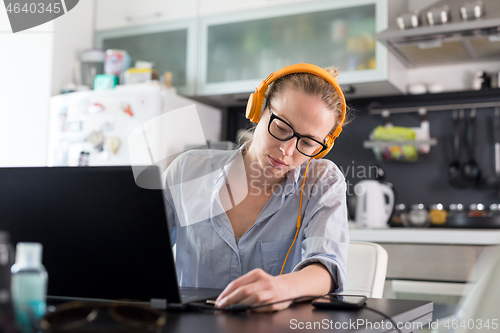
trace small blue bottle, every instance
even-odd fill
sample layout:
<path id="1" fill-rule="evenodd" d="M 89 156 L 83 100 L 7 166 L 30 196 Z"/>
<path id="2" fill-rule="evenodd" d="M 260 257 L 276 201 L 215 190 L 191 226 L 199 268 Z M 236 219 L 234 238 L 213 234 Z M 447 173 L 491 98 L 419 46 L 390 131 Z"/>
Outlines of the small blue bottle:
<path id="1" fill-rule="evenodd" d="M 33 321 L 40 319 L 45 313 L 48 276 L 46 270 L 41 261 L 42 257 L 42 244 L 38 243 L 18 243 L 16 249 L 16 258 L 15 263 L 11 269 L 11 290 L 13 303 L 16 315 L 16 321 L 20 328 L 25 332 L 31 332 L 33 325 Z"/>

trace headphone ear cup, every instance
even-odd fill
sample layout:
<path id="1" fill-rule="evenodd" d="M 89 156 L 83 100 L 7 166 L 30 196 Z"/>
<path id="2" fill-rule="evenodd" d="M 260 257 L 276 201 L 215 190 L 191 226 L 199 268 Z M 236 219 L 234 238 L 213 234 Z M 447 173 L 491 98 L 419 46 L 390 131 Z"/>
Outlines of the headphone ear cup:
<path id="1" fill-rule="evenodd" d="M 254 121 L 255 115 L 255 93 L 252 93 L 249 98 L 247 103 L 246 112 L 246 118 L 253 122 L 256 122 Z"/>
<path id="2" fill-rule="evenodd" d="M 260 120 L 261 115 L 265 106 L 265 95 L 263 96 L 256 92 L 257 93 L 252 93 L 249 98 L 247 104 L 246 112 L 246 116 L 250 121 L 254 123 L 258 123 Z"/>
<path id="3" fill-rule="evenodd" d="M 317 155 L 313 158 L 317 159 L 320 159 L 326 156 L 333 147 L 334 145 L 335 137 L 331 134 L 329 134 L 326 139 L 326 144 L 328 148 L 324 151 L 318 155 Z"/>

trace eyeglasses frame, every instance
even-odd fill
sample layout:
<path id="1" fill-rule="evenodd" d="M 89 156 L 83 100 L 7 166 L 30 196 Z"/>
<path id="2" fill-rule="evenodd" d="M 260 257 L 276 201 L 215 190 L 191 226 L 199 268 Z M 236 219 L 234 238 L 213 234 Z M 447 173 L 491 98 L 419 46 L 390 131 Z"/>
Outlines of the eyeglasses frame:
<path id="1" fill-rule="evenodd" d="M 310 157 L 315 157 L 328 148 L 328 146 L 321 142 L 309 136 L 303 135 L 298 134 L 294 129 L 289 123 L 278 116 L 273 112 L 270 105 L 268 106 L 270 113 L 270 119 L 268 125 L 268 133 L 274 138 L 278 140 L 283 142 L 288 141 L 294 138 L 295 137 L 297 137 L 296 148 L 298 152 L 305 156 Z M 285 139 L 281 139 L 272 134 L 270 129 L 271 125 L 271 124 L 274 119 L 277 119 L 283 122 L 289 126 L 293 133 L 289 138 Z M 298 142 L 299 142 L 301 138 L 306 138 L 312 140 L 322 146 L 322 148 L 320 151 L 313 155 L 308 155 L 300 151 L 298 147 Z"/>

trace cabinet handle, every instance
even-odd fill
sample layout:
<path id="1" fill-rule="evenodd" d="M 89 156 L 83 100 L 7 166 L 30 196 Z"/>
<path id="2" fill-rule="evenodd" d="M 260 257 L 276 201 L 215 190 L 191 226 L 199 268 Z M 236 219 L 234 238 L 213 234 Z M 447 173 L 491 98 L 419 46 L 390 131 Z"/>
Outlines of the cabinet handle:
<path id="1" fill-rule="evenodd" d="M 145 19 L 150 18 L 159 17 L 163 14 L 160 12 L 155 12 L 151 13 L 139 14 L 129 15 L 125 16 L 125 19 L 130 22 L 137 20 Z"/>

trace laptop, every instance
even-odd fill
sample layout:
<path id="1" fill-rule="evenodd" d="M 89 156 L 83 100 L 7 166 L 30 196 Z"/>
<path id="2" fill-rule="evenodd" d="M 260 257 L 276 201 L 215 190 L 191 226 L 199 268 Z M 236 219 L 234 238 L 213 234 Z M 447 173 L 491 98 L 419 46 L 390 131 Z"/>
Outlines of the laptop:
<path id="1" fill-rule="evenodd" d="M 48 273 L 48 300 L 91 300 L 95 301 L 126 300 L 146 302 L 157 308 L 181 307 L 190 302 L 216 298 L 221 291 L 217 289 L 179 288 L 166 216 L 164 197 L 161 189 L 151 190 L 137 187 L 131 166 L 114 166 L 110 167 L 50 167 L 0 168 L 0 230 L 9 231 L 13 246 L 18 242 L 40 242 L 43 246 L 42 261 Z M 160 180 L 159 169 L 155 166 L 150 166 L 139 175 L 159 184 Z"/>

